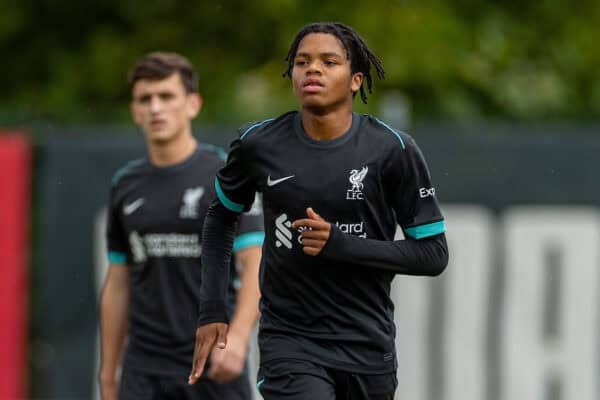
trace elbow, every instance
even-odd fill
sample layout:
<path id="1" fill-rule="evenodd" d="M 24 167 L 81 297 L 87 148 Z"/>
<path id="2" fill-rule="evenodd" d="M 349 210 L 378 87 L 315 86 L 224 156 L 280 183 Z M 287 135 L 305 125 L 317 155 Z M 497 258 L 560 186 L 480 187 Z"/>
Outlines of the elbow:
<path id="1" fill-rule="evenodd" d="M 449 256 L 448 247 L 444 236 L 443 239 L 437 242 L 436 243 L 434 254 L 432 258 L 430 274 L 432 276 L 438 276 L 442 274 L 446 270 L 449 260 Z"/>
<path id="2" fill-rule="evenodd" d="M 447 249 L 440 256 L 436 263 L 433 266 L 431 276 L 438 276 L 442 274 L 446 269 L 448 264 L 449 259 Z"/>

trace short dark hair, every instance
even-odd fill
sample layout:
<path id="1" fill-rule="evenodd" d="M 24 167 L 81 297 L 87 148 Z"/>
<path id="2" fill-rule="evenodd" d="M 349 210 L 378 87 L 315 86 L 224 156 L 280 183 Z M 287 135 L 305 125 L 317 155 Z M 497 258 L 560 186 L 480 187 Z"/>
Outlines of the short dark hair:
<path id="1" fill-rule="evenodd" d="M 311 33 L 326 33 L 334 35 L 342 44 L 351 63 L 351 73 L 363 72 L 369 93 L 372 93 L 372 76 L 370 70 L 373 65 L 379 79 L 384 79 L 385 73 L 381 60 L 372 52 L 357 32 L 351 27 L 339 22 L 326 22 L 324 23 L 314 23 L 306 25 L 299 31 L 291 45 L 285 60 L 289 65 L 283 76 L 291 77 L 295 57 L 301 40 L 307 35 Z M 366 105 L 367 101 L 367 95 L 362 84 L 360 90 L 361 99 Z"/>
<path id="2" fill-rule="evenodd" d="M 128 82 L 131 90 L 137 81 L 145 79 L 150 80 L 161 80 L 167 78 L 173 74 L 178 73 L 185 89 L 188 94 L 198 92 L 197 74 L 191 62 L 185 57 L 179 54 L 170 52 L 150 52 L 139 59 L 130 70 L 128 74 Z"/>

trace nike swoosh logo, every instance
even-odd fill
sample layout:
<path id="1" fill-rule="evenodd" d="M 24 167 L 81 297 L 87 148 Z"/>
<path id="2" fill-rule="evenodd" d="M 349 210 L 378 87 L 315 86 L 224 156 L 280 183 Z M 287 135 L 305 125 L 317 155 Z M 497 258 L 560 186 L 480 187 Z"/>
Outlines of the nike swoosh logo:
<path id="1" fill-rule="evenodd" d="M 267 181 L 267 186 L 271 187 L 276 185 L 280 183 L 289 179 L 293 178 L 296 175 L 292 175 L 274 180 L 272 180 L 269 174 Z"/>
<path id="2" fill-rule="evenodd" d="M 136 211 L 136 210 L 144 204 L 145 200 L 144 198 L 140 198 L 135 201 L 131 203 L 124 206 L 123 209 L 123 214 L 125 215 L 129 215 Z"/>

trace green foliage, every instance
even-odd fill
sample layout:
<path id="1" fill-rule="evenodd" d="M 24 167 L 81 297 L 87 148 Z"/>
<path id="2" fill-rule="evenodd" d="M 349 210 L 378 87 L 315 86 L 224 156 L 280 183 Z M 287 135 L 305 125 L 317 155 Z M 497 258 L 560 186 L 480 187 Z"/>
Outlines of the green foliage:
<path id="1" fill-rule="evenodd" d="M 309 0 L 225 0 L 221 1 L 123 0 L 22 0 L 4 5 L 0 17 L 0 49 L 3 61 L 0 82 L 5 94 L 0 101 L 0 117 L 9 121 L 8 115 L 21 121 L 47 119 L 66 122 L 124 121 L 129 95 L 125 80 L 128 68 L 143 52 L 160 49 L 183 52 L 195 63 L 200 73 L 200 87 L 206 103 L 201 119 L 212 122 L 235 122 L 266 117 L 297 107 L 288 80 L 280 77 L 286 65 L 283 60 L 292 38 L 303 24 L 314 21 L 339 20 L 354 26 L 382 59 L 387 72 L 387 80 L 375 83 L 375 91 L 367 106 L 356 103 L 358 111 L 379 113 L 385 94 L 400 94 L 408 99 L 414 119 L 475 119 L 490 118 L 543 119 L 596 119 L 600 114 L 600 49 L 595 40 L 600 36 L 600 2 L 589 0 L 572 3 L 555 0 L 526 1 L 506 0 L 500 1 L 456 0 L 452 2 L 404 0 L 335 1 Z"/>

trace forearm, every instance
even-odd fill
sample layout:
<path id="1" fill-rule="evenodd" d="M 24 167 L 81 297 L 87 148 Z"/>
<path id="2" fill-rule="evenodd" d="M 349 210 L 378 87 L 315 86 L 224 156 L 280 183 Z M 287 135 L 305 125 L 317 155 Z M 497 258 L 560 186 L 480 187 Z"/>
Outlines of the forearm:
<path id="1" fill-rule="evenodd" d="M 128 282 L 117 275 L 122 275 L 127 272 L 124 266 L 111 267 L 101 298 L 101 341 L 102 345 L 101 354 L 102 359 L 101 366 L 101 374 L 106 376 L 107 379 L 114 379 L 116 371 L 120 363 L 127 331 L 127 321 L 129 297 L 129 291 Z M 121 272 L 114 269 L 122 269 Z"/>
<path id="2" fill-rule="evenodd" d="M 353 235 L 343 233 L 336 227 L 332 225 L 329 239 L 322 252 L 322 256 L 335 260 L 371 268 L 382 269 L 392 271 L 398 274 L 435 276 L 443 272 L 448 262 L 448 250 L 445 235 L 442 234 L 418 240 L 385 241 L 361 238 Z"/>
<path id="3" fill-rule="evenodd" d="M 199 317 L 198 325 L 203 325 L 215 322 L 228 322 L 227 307 L 227 288 L 230 277 L 229 270 L 236 223 L 238 215 L 226 209 L 216 200 L 210 206 L 205 219 L 203 230 L 203 250 L 201 258 L 202 270 L 202 283 L 200 291 Z"/>
<path id="4" fill-rule="evenodd" d="M 251 334 L 259 314 L 258 305 L 260 295 L 258 281 L 258 277 L 260 264 L 261 250 L 260 246 L 253 246 L 239 251 L 235 254 L 240 264 L 240 280 L 241 284 L 237 294 L 236 305 L 236 309 L 230 325 L 229 332 L 237 335 L 247 342 Z"/>

